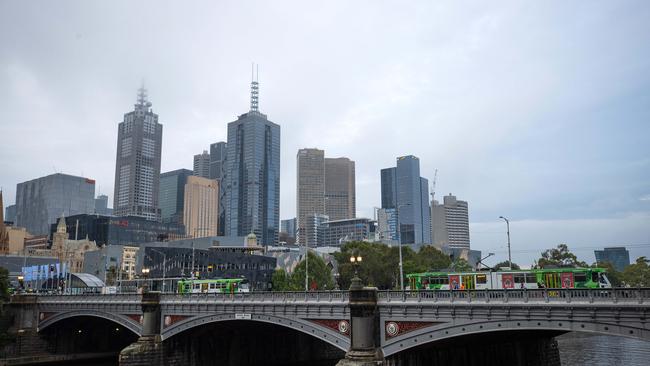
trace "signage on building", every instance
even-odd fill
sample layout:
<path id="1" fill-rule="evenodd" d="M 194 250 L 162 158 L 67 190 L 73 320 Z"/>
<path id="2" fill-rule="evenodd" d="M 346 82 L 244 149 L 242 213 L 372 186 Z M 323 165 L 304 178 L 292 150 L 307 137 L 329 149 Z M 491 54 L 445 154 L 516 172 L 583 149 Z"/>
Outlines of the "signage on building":
<path id="1" fill-rule="evenodd" d="M 251 320 L 252 316 L 250 313 L 236 313 L 235 315 L 235 319 L 240 320 Z"/>

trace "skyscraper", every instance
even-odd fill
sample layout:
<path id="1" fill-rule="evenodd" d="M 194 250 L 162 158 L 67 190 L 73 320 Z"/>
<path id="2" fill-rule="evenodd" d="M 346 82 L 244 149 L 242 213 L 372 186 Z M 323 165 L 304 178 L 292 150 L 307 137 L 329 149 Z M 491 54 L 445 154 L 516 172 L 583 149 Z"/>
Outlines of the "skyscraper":
<path id="1" fill-rule="evenodd" d="M 323 150 L 307 148 L 309 149 L 299 149 L 297 156 L 297 198 L 296 202 L 297 222 L 298 229 L 297 242 L 301 245 L 317 246 L 315 242 L 309 242 L 308 237 L 316 237 L 314 236 L 308 236 L 306 231 L 307 225 L 307 217 L 325 213 L 325 197 L 324 152 Z"/>
<path id="2" fill-rule="evenodd" d="M 108 196 L 106 195 L 99 195 L 95 200 L 95 213 L 101 215 L 111 215 L 113 210 L 108 208 Z"/>
<path id="3" fill-rule="evenodd" d="M 397 214 L 397 236 L 402 244 L 431 244 L 431 232 L 430 227 L 431 223 L 428 199 L 428 180 L 420 176 L 419 159 L 413 155 L 398 157 L 396 167 L 381 170 L 382 209 L 395 209 Z M 393 237 L 395 233 L 381 233 L 385 236 Z"/>
<path id="4" fill-rule="evenodd" d="M 225 173 L 225 164 L 227 153 L 227 144 L 224 142 L 217 142 L 210 145 L 210 161 L 209 166 L 210 174 L 209 179 L 222 179 Z"/>
<path id="5" fill-rule="evenodd" d="M 57 173 L 18 184 L 16 194 L 16 226 L 24 227 L 33 235 L 44 235 L 49 233 L 50 224 L 54 223 L 63 213 L 67 216 L 79 214 L 93 214 L 95 209 L 95 181 L 88 178 Z"/>
<path id="6" fill-rule="evenodd" d="M 595 250 L 594 252 L 597 263 L 610 263 L 618 271 L 623 271 L 630 263 L 629 251 L 624 247 L 607 247 L 602 250 Z"/>
<path id="7" fill-rule="evenodd" d="M 355 162 L 345 157 L 339 158 L 325 158 L 325 213 L 331 221 L 356 218 L 355 168 Z"/>
<path id="8" fill-rule="evenodd" d="M 185 185 L 184 195 L 183 222 L 185 226 L 187 235 L 193 237 L 199 237 L 216 236 L 218 227 L 218 181 L 216 180 L 194 176 L 189 176 Z"/>
<path id="9" fill-rule="evenodd" d="M 459 200 L 451 194 L 443 197 L 443 204 L 439 204 L 437 201 L 433 201 L 431 210 L 433 234 L 433 244 L 439 247 L 445 247 L 461 249 L 470 249 L 469 223 L 468 214 L 468 202 Z"/>
<path id="10" fill-rule="evenodd" d="M 245 236 L 252 232 L 256 234 L 258 241 L 264 245 L 270 245 L 277 242 L 279 226 L 280 164 L 280 126 L 268 120 L 266 115 L 258 111 L 258 82 L 254 80 L 251 84 L 251 102 L 250 111 L 239 116 L 237 120 L 228 124 L 228 132 L 225 185 L 225 209 L 226 215 L 225 236 Z"/>
<path id="11" fill-rule="evenodd" d="M 193 166 L 193 175 L 205 178 L 210 178 L 210 163 L 211 157 L 207 150 L 204 150 L 202 154 L 194 155 Z"/>
<path id="12" fill-rule="evenodd" d="M 184 205 L 185 187 L 188 177 L 193 176 L 193 171 L 186 169 L 179 169 L 173 171 L 162 173 L 160 177 L 159 205 L 161 212 L 161 218 L 163 223 L 183 224 L 183 211 Z"/>
<path id="13" fill-rule="evenodd" d="M 136 216 L 158 221 L 160 220 L 159 197 L 159 187 L 163 125 L 158 123 L 158 115 L 153 113 L 145 88 L 140 88 L 134 111 L 126 113 L 123 122 L 119 123 L 115 178 L 114 199 L 114 216 Z"/>
<path id="14" fill-rule="evenodd" d="M 227 146 L 226 142 L 218 142 L 210 145 L 210 179 L 216 179 L 219 183 L 219 216 L 218 235 L 224 235 L 225 223 L 225 198 L 224 179 L 226 167 Z"/>

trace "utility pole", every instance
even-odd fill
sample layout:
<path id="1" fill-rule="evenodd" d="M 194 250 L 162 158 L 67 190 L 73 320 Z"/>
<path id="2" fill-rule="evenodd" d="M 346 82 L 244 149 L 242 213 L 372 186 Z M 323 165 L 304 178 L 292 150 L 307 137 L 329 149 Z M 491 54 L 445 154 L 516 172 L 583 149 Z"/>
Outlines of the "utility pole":
<path id="1" fill-rule="evenodd" d="M 507 236 L 508 254 L 508 258 L 509 266 L 512 270 L 511 251 L 510 239 L 509 224 L 509 220 L 506 218 L 502 216 L 499 217 L 504 220 L 506 220 L 505 221 L 507 225 Z"/>

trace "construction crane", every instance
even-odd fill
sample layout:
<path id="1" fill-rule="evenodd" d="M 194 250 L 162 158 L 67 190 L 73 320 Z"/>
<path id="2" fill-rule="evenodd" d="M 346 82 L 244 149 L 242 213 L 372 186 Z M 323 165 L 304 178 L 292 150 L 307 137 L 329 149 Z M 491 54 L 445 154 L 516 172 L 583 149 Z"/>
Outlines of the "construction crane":
<path id="1" fill-rule="evenodd" d="M 434 176 L 432 181 L 431 196 L 431 200 L 432 204 L 433 204 L 435 193 L 436 184 L 437 178 L 437 173 L 438 171 L 439 170 L 435 169 Z"/>

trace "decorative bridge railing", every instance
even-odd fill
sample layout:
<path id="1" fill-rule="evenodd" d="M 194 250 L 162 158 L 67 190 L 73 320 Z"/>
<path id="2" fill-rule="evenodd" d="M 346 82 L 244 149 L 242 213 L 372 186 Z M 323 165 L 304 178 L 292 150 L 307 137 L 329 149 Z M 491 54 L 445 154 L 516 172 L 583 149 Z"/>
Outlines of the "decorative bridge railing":
<path id="1" fill-rule="evenodd" d="M 377 296 L 378 303 L 383 304 L 396 302 L 407 303 L 417 302 L 434 303 L 495 303 L 499 304 L 516 303 L 611 303 L 650 304 L 650 288 L 616 288 L 614 289 L 516 289 L 494 290 L 471 290 L 383 291 L 378 291 Z M 192 303 L 221 302 L 274 303 L 320 303 L 347 304 L 349 297 L 349 291 L 312 291 L 308 292 L 267 292 L 187 294 L 167 293 L 161 294 L 161 303 L 172 302 Z M 38 303 L 76 303 L 83 304 L 140 303 L 140 295 L 135 293 L 127 294 L 46 295 L 38 296 Z"/>

